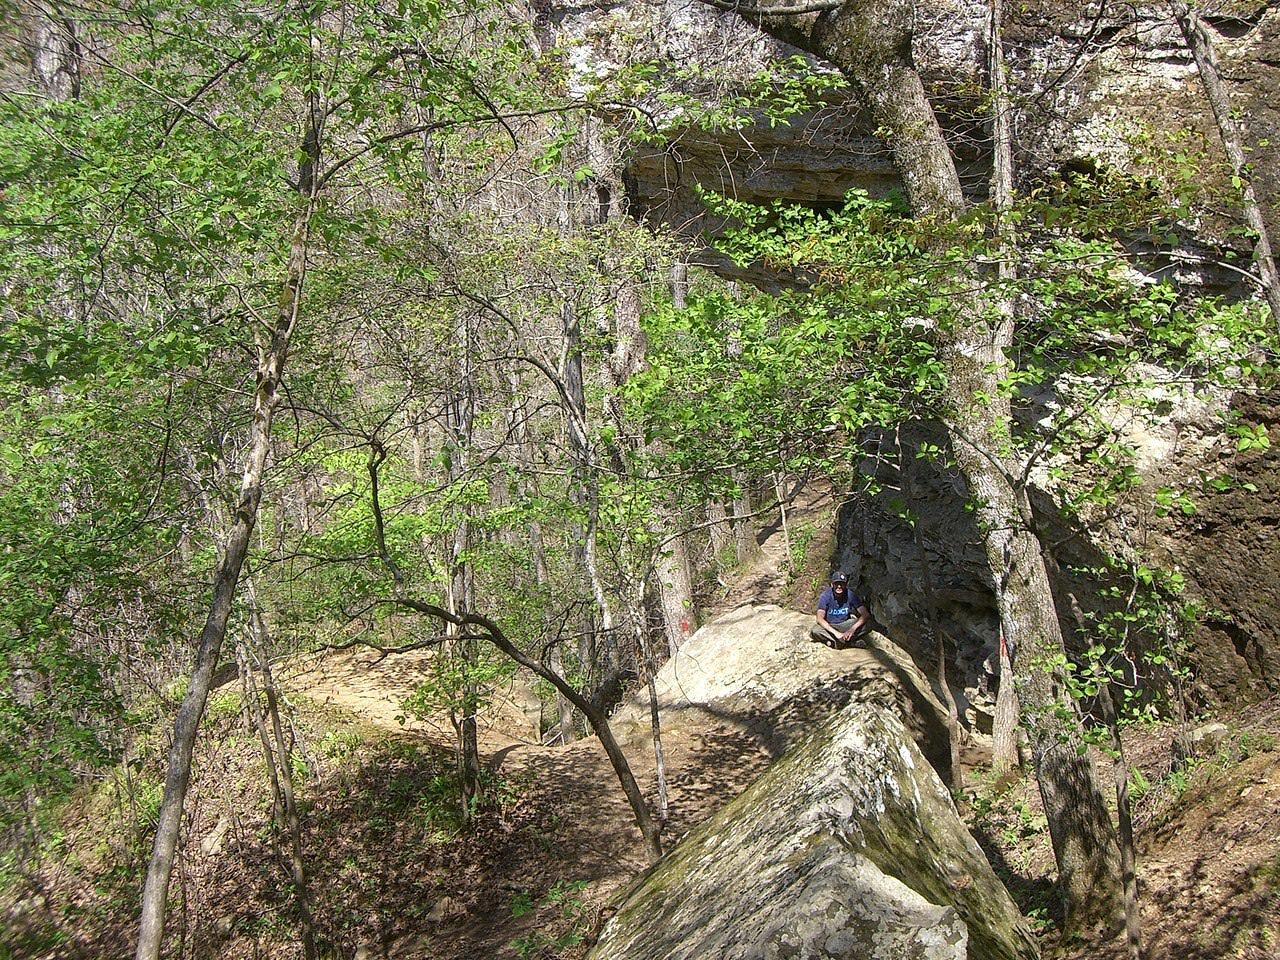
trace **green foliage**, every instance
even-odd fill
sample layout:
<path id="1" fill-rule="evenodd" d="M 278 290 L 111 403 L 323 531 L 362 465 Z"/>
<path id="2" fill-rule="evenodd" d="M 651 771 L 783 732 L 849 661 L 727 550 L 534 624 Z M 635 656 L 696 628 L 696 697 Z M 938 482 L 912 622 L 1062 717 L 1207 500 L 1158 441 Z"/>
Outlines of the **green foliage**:
<path id="1" fill-rule="evenodd" d="M 582 944 L 588 932 L 588 911 L 580 895 L 588 887 L 588 880 L 558 881 L 547 894 L 535 903 L 531 895 L 526 892 L 517 893 L 512 899 L 511 912 L 513 917 L 518 918 L 537 911 L 545 916 L 543 926 L 548 929 L 539 929 L 512 942 L 512 947 L 519 958 L 550 958 L 560 956 L 564 951 Z"/>
<path id="2" fill-rule="evenodd" d="M 790 555 L 788 559 L 788 569 L 792 575 L 803 568 L 808 555 L 809 548 L 817 534 L 817 526 L 812 523 L 806 523 L 791 531 L 790 544 Z"/>
<path id="3" fill-rule="evenodd" d="M 1151 783 L 1139 768 L 1135 766 L 1130 768 L 1127 789 L 1128 796 L 1131 802 L 1137 802 L 1151 790 Z"/>
<path id="4" fill-rule="evenodd" d="M 488 699 L 497 684 L 511 675 L 515 666 L 488 647 L 479 647 L 473 643 L 441 646 L 429 663 L 426 675 L 415 688 L 414 692 L 404 703 L 405 712 L 420 719 L 428 719 L 443 712 L 455 718 L 473 716 Z"/>
<path id="5" fill-rule="evenodd" d="M 717 66 L 704 62 L 692 67 L 647 61 L 630 63 L 600 79 L 593 96 L 634 101 L 649 98 L 658 106 L 654 111 L 633 108 L 629 132 L 632 139 L 643 143 L 664 144 L 694 129 L 717 133 L 746 129 L 762 122 L 770 127 L 780 126 L 821 105 L 830 92 L 848 87 L 841 74 L 814 64 L 808 57 L 797 55 L 772 60 L 752 76 L 737 76 L 738 63 L 723 63 L 723 74 L 717 75 Z"/>
<path id="6" fill-rule="evenodd" d="M 628 382 L 628 412 L 644 425 L 646 440 L 661 440 L 679 468 L 732 463 L 752 472 L 782 464 L 793 468 L 835 464 L 843 455 L 833 430 L 855 431 L 866 425 L 897 422 L 928 405 L 941 385 L 941 366 L 928 339 L 919 335 L 920 325 L 938 321 L 921 315 L 919 296 L 902 297 L 909 278 L 904 265 L 919 254 L 910 237 L 885 225 L 905 221 L 898 205 L 854 192 L 842 210 L 829 214 L 781 204 L 767 209 L 713 197 L 713 207 L 743 224 L 728 233 L 722 248 L 739 263 L 802 270 L 814 289 L 741 299 L 718 293 L 692 297 L 686 309 L 659 308 L 643 318 L 649 346 L 647 368 Z M 947 310 L 943 297 L 926 300 L 924 309 Z M 808 271 L 815 258 L 825 265 L 822 273 Z"/>
<path id="7" fill-rule="evenodd" d="M 1237 440 L 1237 450 L 1241 452 L 1252 450 L 1259 450 L 1264 451 L 1270 448 L 1270 440 L 1265 425 L 1261 424 L 1253 425 L 1237 424 L 1231 428 L 1230 432 Z"/>
<path id="8" fill-rule="evenodd" d="M 0 832 L 24 809 L 18 798 L 64 794 L 79 772 L 114 761 L 133 732 L 132 703 L 185 667 L 185 649 L 199 628 L 217 547 L 214 535 L 234 500 L 257 349 L 275 314 L 309 158 L 300 147 L 314 97 L 322 100 L 325 126 L 319 165 L 329 171 L 309 235 L 309 270 L 295 352 L 290 394 L 308 414 L 386 400 L 387 388 L 353 389 L 348 366 L 333 365 L 339 322 L 360 314 L 351 298 L 430 282 L 440 271 L 404 235 L 420 227 L 415 204 L 436 179 L 424 157 L 424 134 L 433 126 L 436 147 L 466 156 L 472 184 L 501 158 L 502 129 L 493 112 L 546 107 L 546 97 L 531 86 L 526 39 L 505 28 L 506 12 L 483 3 L 355 0 L 259 11 L 211 0 L 194 6 L 155 4 L 94 19 L 80 96 L 58 104 L 20 92 L 0 98 L 0 269 L 6 280 L 0 336 L 0 532 L 7 546 L 0 563 Z M 358 453 L 334 468 L 339 522 L 317 524 L 326 554 L 283 571 L 299 587 L 324 585 L 314 593 L 283 591 L 281 637 L 314 635 L 314 626 L 350 618 L 342 599 L 366 597 L 386 581 L 356 559 L 369 553 L 369 514 L 349 505 L 366 471 Z M 396 552 L 409 557 L 436 516 L 396 518 L 391 534 Z M 380 308 L 405 324 L 430 324 L 442 311 L 422 308 L 433 296 L 420 292 L 412 310 L 393 300 Z M 301 470 L 343 453 L 317 447 L 295 414 Z M 259 529 L 287 536 L 295 519 L 268 501 Z M 262 536 L 250 565 L 268 570 L 281 543 Z M 272 457 L 282 475 L 292 467 L 287 442 Z M 445 501 L 443 512 L 477 492 L 470 488 Z"/>

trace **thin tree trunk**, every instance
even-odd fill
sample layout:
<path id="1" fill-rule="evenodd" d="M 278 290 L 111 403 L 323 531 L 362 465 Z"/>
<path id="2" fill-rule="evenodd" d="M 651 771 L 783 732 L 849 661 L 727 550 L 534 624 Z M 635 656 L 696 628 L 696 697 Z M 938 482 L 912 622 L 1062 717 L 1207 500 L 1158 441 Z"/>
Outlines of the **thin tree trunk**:
<path id="1" fill-rule="evenodd" d="M 658 799 L 658 824 L 665 824 L 668 818 L 668 793 L 664 750 L 662 741 L 660 712 L 657 699 L 655 678 L 658 667 L 653 651 L 651 638 L 646 624 L 643 619 L 640 603 L 632 604 L 632 615 L 641 656 L 641 666 L 644 673 L 649 701 L 650 725 L 655 761 L 655 774 Z M 645 589 L 641 583 L 637 588 L 637 596 L 643 596 Z"/>
<path id="2" fill-rule="evenodd" d="M 278 768 L 263 714 L 259 693 L 255 679 L 253 661 L 244 643 L 238 644 L 236 652 L 244 699 L 249 715 L 250 722 L 257 734 L 262 748 L 265 767 L 272 796 L 271 820 L 274 825 L 281 820 L 283 807 Z M 272 838 L 274 844 L 276 835 L 273 831 Z"/>
<path id="3" fill-rule="evenodd" d="M 587 571 L 589 585 L 599 613 L 599 621 L 584 623 L 580 651 L 583 669 L 599 688 L 607 685 L 619 672 L 615 633 L 615 616 L 599 568 L 597 541 L 598 521 L 598 483 L 594 452 L 587 433 L 587 412 L 583 371 L 581 324 L 576 310 L 567 302 L 561 309 L 563 348 L 560 365 L 560 376 L 565 388 L 565 420 L 576 480 L 569 494 L 586 515 L 586 524 L 575 538 L 575 554 Z"/>
<path id="4" fill-rule="evenodd" d="M 454 637 L 454 651 L 463 663 L 461 708 L 453 717 L 458 743 L 457 760 L 462 821 L 466 823 L 473 817 L 478 796 L 480 771 L 477 722 L 479 692 L 474 677 L 477 655 L 473 642 L 464 637 Z M 452 486 L 467 482 L 473 438 L 474 414 L 473 341 L 470 317 L 464 314 L 458 325 L 457 340 L 461 346 L 463 367 L 455 388 L 447 393 L 445 419 L 449 439 L 447 454 L 448 479 Z M 467 505 L 456 523 L 451 547 L 449 597 L 450 609 L 455 613 L 473 607 L 474 589 L 473 572 L 469 555 L 471 544 L 470 506 Z"/>
<path id="5" fill-rule="evenodd" d="M 394 603 L 458 626 L 475 626 L 484 631 L 483 637 L 516 663 L 530 670 L 554 686 L 582 712 L 599 738 L 627 798 L 643 838 L 647 854 L 653 863 L 661 857 L 660 829 L 651 816 L 624 754 L 613 735 L 605 714 L 578 692 L 562 677 L 527 656 L 514 645 L 495 622 L 484 616 L 472 613 L 453 614 L 437 606 L 399 596 Z"/>
<path id="6" fill-rule="evenodd" d="M 991 183 L 991 200 L 995 215 L 996 247 L 996 278 L 1001 290 L 994 307 L 1011 331 L 1013 320 L 1013 303 L 1004 291 L 1016 277 L 1016 244 L 1009 215 L 1013 205 L 1013 168 L 1011 120 L 1002 37 L 1002 0 L 990 0 L 989 23 L 989 81 L 991 90 L 993 155 Z M 1018 702 L 1009 659 L 1005 627 L 1001 621 L 998 640 L 999 676 L 993 725 L 993 772 L 998 778 L 1020 764 L 1018 741 Z M 1005 589 L 1002 581 L 997 589 Z"/>
<path id="7" fill-rule="evenodd" d="M 1254 235 L 1254 258 L 1264 295 L 1271 311 L 1273 321 L 1280 330 L 1280 276 L 1277 272 L 1262 207 L 1254 187 L 1252 172 L 1245 156 L 1244 138 L 1232 109 L 1231 100 L 1223 82 L 1212 40 L 1201 19 L 1185 0 L 1171 0 L 1172 11 L 1196 64 L 1199 77 L 1220 135 L 1223 147 L 1242 197 L 1245 222 Z"/>
<path id="8" fill-rule="evenodd" d="M 732 528 L 734 538 L 736 562 L 741 565 L 751 557 L 756 548 L 756 532 L 750 491 L 745 477 L 736 468 L 734 472 L 739 491 L 732 504 L 733 511 Z"/>
<path id="9" fill-rule="evenodd" d="M 1118 717 L 1108 682 L 1100 684 L 1100 700 L 1111 737 L 1112 768 L 1117 810 L 1118 833 L 1123 886 L 1126 937 L 1131 960 L 1142 960 L 1143 954 L 1138 888 L 1136 877 L 1136 848 L 1128 790 L 1129 770 L 1120 733 Z"/>
<path id="10" fill-rule="evenodd" d="M 559 742 L 567 744 L 577 740 L 576 715 L 572 705 L 557 688 L 555 694 L 555 701 L 558 736 Z M 549 665 L 551 670 L 561 676 L 566 676 L 567 672 L 564 667 L 563 658 L 559 645 L 555 645 L 549 653 Z"/>
<path id="11" fill-rule="evenodd" d="M 266 624 L 251 581 L 246 587 L 249 598 L 252 634 L 255 642 L 253 654 L 258 661 L 275 748 L 274 755 L 278 776 L 273 776 L 279 787 L 283 817 L 272 824 L 277 829 L 282 821 L 289 843 L 289 866 L 302 940 L 304 960 L 316 960 L 315 931 L 302 843 L 301 827 L 295 796 L 292 761 L 292 745 L 285 737 L 281 721 L 277 691 L 270 667 Z M 268 764 L 272 764 L 272 757 L 267 755 Z"/>
<path id="12" fill-rule="evenodd" d="M 688 264 L 682 259 L 677 259 L 671 266 L 671 290 L 673 306 L 677 309 L 685 309 L 687 305 L 687 300 L 690 286 Z"/>
<path id="13" fill-rule="evenodd" d="M 513 373 L 509 379 L 511 410 L 509 429 L 517 444 L 520 469 L 516 480 L 519 496 L 527 503 L 534 491 L 530 480 L 534 458 L 532 450 L 533 445 L 523 413 L 519 408 L 518 398 L 520 394 L 518 379 Z M 535 582 L 541 591 L 545 591 L 549 585 L 549 573 L 541 524 L 536 519 L 528 522 L 528 538 Z M 576 740 L 576 724 L 572 705 L 556 690 L 555 697 L 557 722 L 561 743 L 568 743 Z M 562 676 L 566 675 L 563 663 L 563 654 L 558 643 L 550 652 L 551 668 Z"/>
<path id="14" fill-rule="evenodd" d="M 308 241 L 316 200 L 314 192 L 307 196 L 295 222 L 277 316 L 269 340 L 260 350 L 249 447 L 233 524 L 214 578 L 212 602 L 199 642 L 195 664 L 188 689 L 177 715 L 173 739 L 167 754 L 167 772 L 153 848 L 144 886 L 136 960 L 157 960 L 162 945 L 168 884 L 176 851 L 184 803 L 190 779 L 194 743 L 207 700 L 261 498 L 263 474 L 270 446 L 271 427 L 289 344 L 298 321 L 301 293 L 306 273 Z"/>

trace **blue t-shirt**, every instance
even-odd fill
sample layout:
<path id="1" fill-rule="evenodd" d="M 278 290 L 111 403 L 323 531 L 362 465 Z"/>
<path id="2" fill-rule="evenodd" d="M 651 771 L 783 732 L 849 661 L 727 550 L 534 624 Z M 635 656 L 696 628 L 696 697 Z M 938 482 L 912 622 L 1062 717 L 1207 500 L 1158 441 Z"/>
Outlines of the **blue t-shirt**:
<path id="1" fill-rule="evenodd" d="M 832 589 L 828 587 L 823 592 L 818 601 L 818 609 L 825 611 L 827 622 L 833 624 L 839 623 L 854 619 L 859 607 L 863 606 L 861 599 L 850 590 L 846 588 L 843 600 L 837 599 Z"/>

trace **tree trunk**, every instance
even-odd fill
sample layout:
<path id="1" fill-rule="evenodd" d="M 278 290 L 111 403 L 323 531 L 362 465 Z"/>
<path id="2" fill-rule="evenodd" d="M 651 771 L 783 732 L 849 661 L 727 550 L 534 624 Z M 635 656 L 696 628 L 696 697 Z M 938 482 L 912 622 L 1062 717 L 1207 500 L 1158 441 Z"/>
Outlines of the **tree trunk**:
<path id="1" fill-rule="evenodd" d="M 303 852 L 301 827 L 295 796 L 291 743 L 285 736 L 280 716 L 278 695 L 269 661 L 266 623 L 251 581 L 247 590 L 249 597 L 252 635 L 255 642 L 251 655 L 258 661 L 275 750 L 268 749 L 265 758 L 268 766 L 274 768 L 271 774 L 273 785 L 278 786 L 279 816 L 273 816 L 273 833 L 282 827 L 289 841 L 288 865 L 301 934 L 304 960 L 315 960 L 317 953 L 307 874 Z"/>
<path id="2" fill-rule="evenodd" d="M 273 825 L 280 822 L 283 806 L 278 772 L 270 737 L 267 730 L 254 674 L 253 658 L 244 642 L 237 646 L 236 653 L 242 688 L 242 693 L 249 717 L 249 721 L 257 734 L 263 752 L 264 764 L 272 796 L 271 819 Z"/>
<path id="3" fill-rule="evenodd" d="M 537 491 L 531 479 L 534 461 L 533 444 L 518 398 L 522 395 L 517 377 L 513 373 L 509 379 L 511 410 L 508 430 L 517 443 L 519 470 L 516 481 L 519 495 L 527 503 Z M 541 524 L 536 519 L 528 522 L 528 540 L 535 582 L 544 595 L 549 588 L 550 576 Z M 576 724 L 573 707 L 557 690 L 555 694 L 557 722 L 561 743 L 569 743 L 576 739 Z M 551 669 L 562 676 L 566 675 L 563 663 L 563 654 L 558 643 L 550 652 Z M 580 547 L 575 546 L 580 558 Z"/>
<path id="4" fill-rule="evenodd" d="M 587 411 L 584 382 L 581 327 L 577 312 L 570 303 L 561 308 L 563 351 L 560 364 L 560 376 L 565 388 L 565 419 L 575 478 L 569 494 L 586 516 L 586 524 L 573 539 L 575 557 L 586 569 L 590 588 L 599 614 L 599 620 L 585 622 L 581 637 L 580 657 L 584 671 L 597 688 L 603 688 L 620 672 L 615 631 L 615 615 L 600 572 L 597 546 L 599 489 L 594 451 L 587 433 Z"/>
<path id="5" fill-rule="evenodd" d="M 752 556 L 757 546 L 755 524 L 750 493 L 746 478 L 741 471 L 735 470 L 735 481 L 739 488 L 739 495 L 733 499 L 732 531 L 734 535 L 735 557 L 738 564 L 743 564 Z"/>
<path id="6" fill-rule="evenodd" d="M 696 609 L 694 604 L 687 538 L 684 534 L 676 533 L 659 549 L 654 565 L 658 583 L 661 609 L 669 651 L 673 655 L 689 637 L 695 627 Z M 664 511 L 656 532 L 659 537 L 672 526 L 671 517 Z"/>
<path id="7" fill-rule="evenodd" d="M 735 541 L 730 519 L 723 500 L 714 495 L 706 506 L 707 529 L 713 556 L 713 562 L 717 571 L 723 570 L 729 557 L 735 550 Z"/>
<path id="8" fill-rule="evenodd" d="M 1013 321 L 1012 302 L 1003 291 L 1016 277 L 1016 243 L 1008 216 L 1013 204 L 1013 169 L 1011 115 L 1002 40 L 1002 0 L 991 0 L 989 15 L 989 80 L 991 91 L 993 156 L 991 182 L 991 198 L 997 235 L 995 278 L 1002 292 L 993 307 L 1010 327 Z M 1001 622 L 997 642 L 1000 680 L 996 693 L 996 706 L 993 724 L 993 773 L 998 777 L 1020 765 L 1018 742 L 1018 703 L 1005 639 L 1007 635 Z"/>
<path id="9" fill-rule="evenodd" d="M 949 373 L 944 399 L 953 452 L 975 502 L 1001 615 L 1014 656 L 1015 675 L 1068 910 L 1068 928 L 1112 927 L 1121 914 L 1119 859 L 1115 834 L 1062 677 L 1051 665 L 1064 649 L 1039 542 L 1030 528 L 1025 498 L 1009 479 L 1016 475 L 1001 448 L 1011 422 L 1009 403 L 1000 386 L 1010 368 L 1005 351 L 1013 338 L 1009 311 L 996 310 L 984 317 L 975 283 L 975 308 L 959 313 L 953 329 L 941 337 L 940 352 Z M 873 120 L 889 145 L 915 215 L 943 222 L 956 220 L 966 206 L 956 168 L 911 56 L 913 5 L 909 0 L 850 0 L 837 9 L 812 18 L 764 17 L 761 24 L 772 34 L 832 61 L 870 104 Z"/>
<path id="10" fill-rule="evenodd" d="M 660 828 L 653 820 L 623 752 L 613 735 L 604 712 L 598 709 L 563 678 L 540 663 L 528 657 L 515 646 L 495 622 L 479 614 L 467 613 L 456 615 L 436 606 L 404 597 L 397 597 L 395 603 L 458 626 L 475 626 L 484 631 L 484 637 L 509 658 L 552 684 L 583 713 L 600 740 L 631 807 L 651 863 L 662 857 Z"/>
<path id="11" fill-rule="evenodd" d="M 1185 0 L 1171 0 L 1171 8 L 1194 59 L 1203 88 L 1220 135 L 1223 147 L 1242 196 L 1244 217 L 1247 225 L 1254 235 L 1254 261 L 1257 267 L 1263 293 L 1271 311 L 1273 321 L 1280 330 L 1280 276 L 1277 272 L 1262 207 L 1254 187 L 1252 172 L 1245 156 L 1244 139 L 1231 105 L 1230 98 L 1224 85 L 1211 38 L 1202 21 Z"/>
<path id="12" fill-rule="evenodd" d="M 997 642 L 998 682 L 993 730 L 992 771 L 997 779 L 1022 765 L 1022 761 L 1018 738 L 1019 720 L 1018 702 L 1010 657 L 1004 632 L 1001 626 Z"/>
<path id="13" fill-rule="evenodd" d="M 56 4 L 26 4 L 25 17 L 28 27 L 28 43 L 33 74 L 43 94 L 51 101 L 64 101 L 80 97 L 82 56 L 77 23 Z"/>
<path id="14" fill-rule="evenodd" d="M 242 565 L 246 556 L 261 499 L 263 474 L 270 446 L 271 427 L 289 345 L 298 320 L 311 224 L 316 200 L 314 193 L 306 197 L 295 223 L 279 306 L 269 341 L 260 348 L 249 448 L 232 527 L 214 578 L 212 603 L 201 635 L 189 687 L 176 717 L 173 740 L 167 754 L 167 772 L 151 859 L 144 886 L 136 960 L 157 960 L 162 945 L 167 895 L 189 781 L 194 744 L 225 634 Z"/>
<path id="15" fill-rule="evenodd" d="M 453 722 L 457 735 L 457 759 L 460 810 L 463 823 L 471 821 L 478 797 L 480 769 L 477 722 L 479 692 L 474 677 L 477 656 L 474 641 L 454 634 L 451 643 L 454 655 L 459 657 L 463 665 L 460 708 L 453 712 Z M 448 439 L 446 454 L 448 479 L 452 487 L 468 482 L 473 435 L 475 401 L 472 363 L 474 347 L 470 317 L 465 313 L 459 320 L 456 339 L 461 348 L 462 369 L 454 386 L 446 395 L 444 417 Z M 471 528 L 469 498 L 465 498 L 466 504 L 454 527 L 450 560 L 449 607 L 454 614 L 474 607 L 474 578 L 469 555 L 471 547 Z"/>

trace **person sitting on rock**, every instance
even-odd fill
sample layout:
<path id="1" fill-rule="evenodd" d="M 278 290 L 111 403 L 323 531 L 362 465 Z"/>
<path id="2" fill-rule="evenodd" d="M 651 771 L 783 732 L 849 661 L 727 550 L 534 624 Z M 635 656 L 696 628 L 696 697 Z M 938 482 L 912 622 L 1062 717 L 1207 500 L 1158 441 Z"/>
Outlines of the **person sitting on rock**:
<path id="1" fill-rule="evenodd" d="M 824 590 L 818 599 L 816 617 L 817 623 L 811 630 L 811 635 L 816 639 L 833 647 L 838 648 L 848 645 L 869 620 L 869 611 L 861 599 L 848 588 L 848 576 L 842 571 L 836 571 L 831 574 L 829 587 Z"/>

